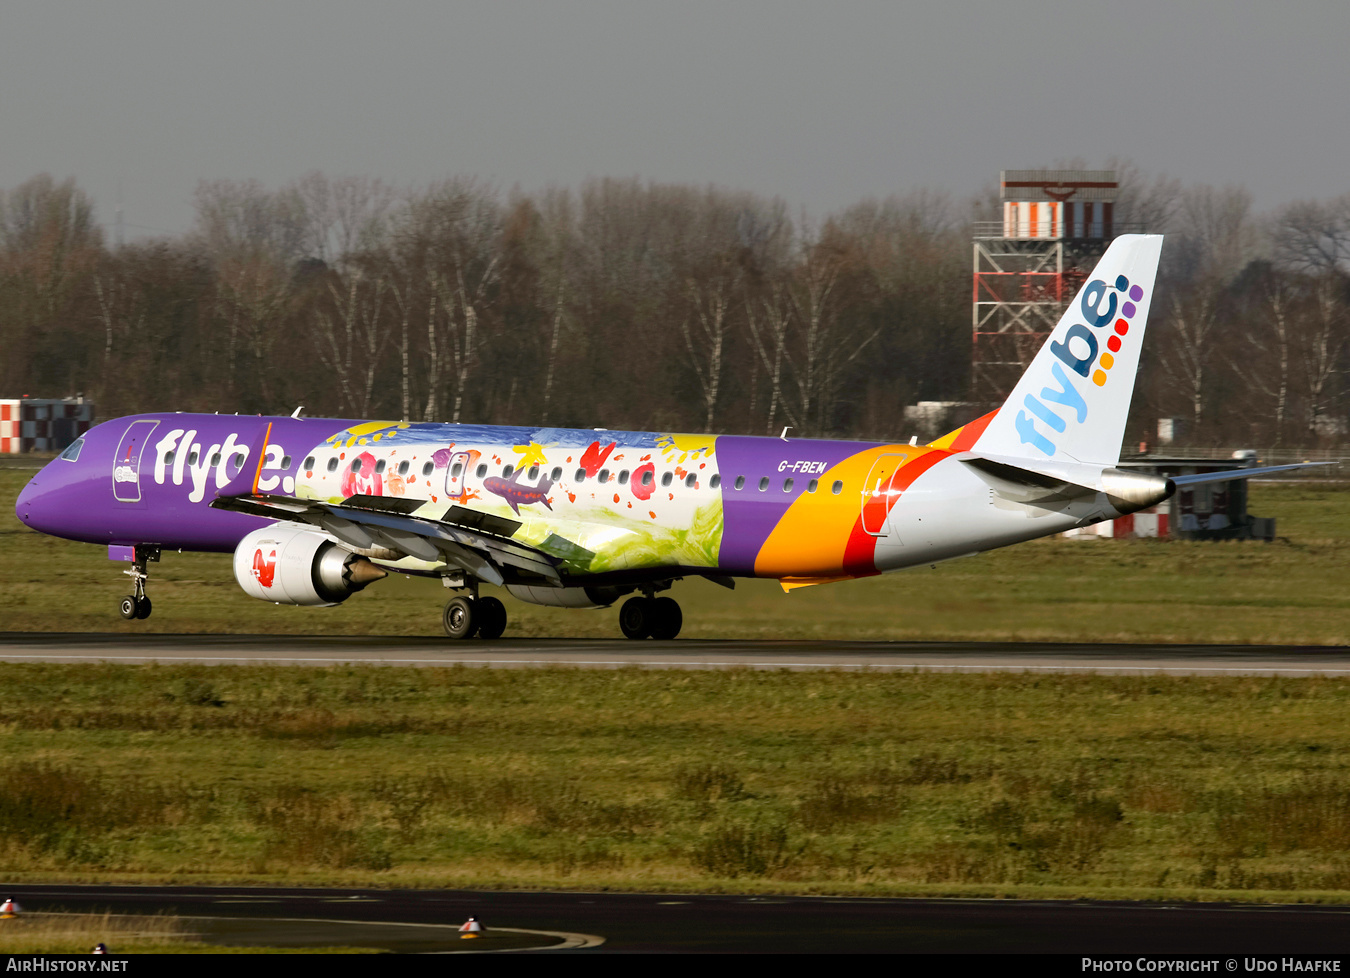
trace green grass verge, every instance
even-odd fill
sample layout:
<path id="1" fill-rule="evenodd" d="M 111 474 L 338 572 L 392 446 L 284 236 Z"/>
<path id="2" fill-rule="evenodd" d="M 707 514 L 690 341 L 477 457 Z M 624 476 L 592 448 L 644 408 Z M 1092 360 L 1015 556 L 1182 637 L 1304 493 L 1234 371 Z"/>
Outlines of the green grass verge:
<path id="1" fill-rule="evenodd" d="M 1350 509 L 1350 485 L 1291 483 L 1253 487 L 1252 511 L 1277 517 L 1281 538 L 1274 543 L 1042 540 L 930 568 L 783 593 L 775 582 L 741 581 L 734 593 L 699 579 L 679 583 L 673 592 L 684 606 L 684 638 L 789 639 L 793 638 L 1234 643 L 1350 644 Z M 229 556 L 170 553 L 151 567 L 152 619 L 128 624 L 117 617 L 116 606 L 128 583 L 103 548 L 44 537 L 18 523 L 12 501 L 31 472 L 0 468 L 0 585 L 8 605 L 7 628 L 24 630 L 428 635 L 438 635 L 445 593 L 436 582 L 395 577 L 378 583 L 333 609 L 278 607 L 248 598 L 234 582 Z M 511 618 L 506 637 L 617 637 L 616 611 L 549 609 L 516 602 L 502 591 Z"/>
<path id="2" fill-rule="evenodd" d="M 1350 682 L 1322 679 L 904 674 L 333 668 L 0 664 L 0 822 L 7 879 L 428 886 L 1333 901 L 1350 900 Z"/>

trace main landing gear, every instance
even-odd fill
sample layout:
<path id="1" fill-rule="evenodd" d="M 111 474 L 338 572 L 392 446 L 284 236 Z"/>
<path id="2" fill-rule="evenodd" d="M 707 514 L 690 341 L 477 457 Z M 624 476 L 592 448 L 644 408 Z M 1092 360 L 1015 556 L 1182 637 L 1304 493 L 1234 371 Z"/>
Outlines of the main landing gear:
<path id="1" fill-rule="evenodd" d="M 507 624 L 507 613 L 503 602 L 492 596 L 478 597 L 476 587 L 464 586 L 471 593 L 452 598 L 446 605 L 443 614 L 443 624 L 448 637 L 458 640 L 466 640 L 476 636 L 485 640 L 494 640 L 502 636 Z"/>
<path id="2" fill-rule="evenodd" d="M 152 610 L 152 603 L 146 594 L 145 583 L 148 577 L 147 564 L 150 561 L 158 562 L 160 558 L 160 547 L 135 546 L 132 568 L 122 572 L 133 579 L 134 594 L 123 597 L 119 605 L 119 611 L 122 617 L 127 620 L 148 619 Z"/>
<path id="3" fill-rule="evenodd" d="M 620 609 L 619 622 L 621 630 L 626 638 L 638 640 L 650 637 L 659 640 L 670 640 L 677 636 L 682 626 L 682 613 L 677 601 L 668 597 L 657 597 L 648 596 L 630 598 Z"/>

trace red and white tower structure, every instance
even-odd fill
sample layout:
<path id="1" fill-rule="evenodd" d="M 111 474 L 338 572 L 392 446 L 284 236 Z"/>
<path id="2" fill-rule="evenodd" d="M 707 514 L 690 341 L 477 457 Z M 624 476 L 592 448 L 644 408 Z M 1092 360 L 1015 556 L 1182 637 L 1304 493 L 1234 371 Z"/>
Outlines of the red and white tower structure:
<path id="1" fill-rule="evenodd" d="M 972 400 L 1000 403 L 1009 393 L 1063 313 L 1085 277 L 1117 233 L 1142 229 L 1117 225 L 1114 212 L 1119 187 L 1115 171 L 1079 170 L 1005 170 L 1000 174 L 1002 220 L 976 223 L 974 230 Z"/>

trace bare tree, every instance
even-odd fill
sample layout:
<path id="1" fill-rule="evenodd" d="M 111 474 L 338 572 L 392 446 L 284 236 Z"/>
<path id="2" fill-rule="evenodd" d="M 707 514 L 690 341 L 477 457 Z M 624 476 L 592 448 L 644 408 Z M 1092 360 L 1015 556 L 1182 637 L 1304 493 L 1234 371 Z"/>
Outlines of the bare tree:
<path id="1" fill-rule="evenodd" d="M 1350 259 L 1350 193 L 1326 202 L 1302 201 L 1284 207 L 1275 216 L 1272 235 L 1277 259 L 1291 268 L 1313 274 L 1328 273 L 1338 269 Z"/>
<path id="2" fill-rule="evenodd" d="M 1164 373 L 1173 388 L 1185 398 L 1191 411 L 1192 421 L 1197 428 L 1205 419 L 1211 380 L 1211 365 L 1214 353 L 1214 333 L 1218 319 L 1219 290 L 1211 284 L 1203 284 L 1182 294 L 1172 293 L 1171 313 L 1165 323 L 1166 351 L 1162 358 Z"/>
<path id="3" fill-rule="evenodd" d="M 377 247 L 384 233 L 387 219 L 395 200 L 393 188 L 378 179 L 363 177 L 330 178 L 318 170 L 308 172 L 291 187 L 302 208 L 302 246 L 305 253 L 331 265 L 359 252 L 367 252 Z"/>
<path id="4" fill-rule="evenodd" d="M 1311 441 L 1319 440 L 1320 429 L 1331 417 L 1335 392 L 1333 386 L 1336 375 L 1343 371 L 1347 340 L 1347 320 L 1344 294 L 1346 286 L 1344 278 L 1334 272 L 1325 272 L 1314 281 L 1310 314 L 1305 316 L 1299 350 L 1302 363 L 1305 389 L 1305 418 L 1307 438 Z"/>
<path id="5" fill-rule="evenodd" d="M 767 416 L 766 434 L 776 430 L 778 411 L 782 407 L 791 426 L 801 429 L 800 421 L 784 397 L 785 367 L 789 366 L 788 342 L 793 318 L 792 304 L 784 283 L 772 283 L 764 296 L 746 299 L 746 321 L 758 358 L 766 373 L 770 389 L 770 403 Z"/>
<path id="6" fill-rule="evenodd" d="M 1247 389 L 1263 395 L 1274 409 L 1273 445 L 1280 446 L 1285 433 L 1291 396 L 1290 388 L 1297 296 L 1293 294 L 1286 276 L 1263 262 L 1253 264 L 1260 278 L 1255 310 L 1249 317 L 1248 328 L 1242 332 L 1240 343 L 1230 348 L 1237 354 L 1228 356 L 1228 364 Z"/>
<path id="7" fill-rule="evenodd" d="M 371 274 L 358 265 L 345 272 L 333 271 L 327 283 L 328 305 L 318 307 L 313 314 L 313 333 L 319 357 L 328 373 L 337 379 L 342 396 L 342 410 L 351 416 L 364 417 L 369 416 L 371 399 L 382 351 L 388 337 L 382 315 L 387 283 L 377 274 Z"/>

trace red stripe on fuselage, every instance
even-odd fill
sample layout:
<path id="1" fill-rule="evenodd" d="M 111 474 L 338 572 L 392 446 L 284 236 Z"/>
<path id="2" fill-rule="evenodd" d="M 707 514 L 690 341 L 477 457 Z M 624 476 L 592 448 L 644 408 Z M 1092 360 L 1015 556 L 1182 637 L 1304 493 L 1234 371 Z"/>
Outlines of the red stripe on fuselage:
<path id="1" fill-rule="evenodd" d="M 952 452 L 957 452 L 970 450 L 998 412 L 998 408 L 979 418 L 978 418 L 964 426 L 961 431 L 948 450 Z"/>
<path id="2" fill-rule="evenodd" d="M 864 531 L 861 508 L 844 551 L 843 566 L 844 572 L 855 577 L 870 576 L 879 573 L 875 564 L 875 549 L 878 538 Z M 899 500 L 902 493 L 910 487 L 917 478 L 939 461 L 948 456 L 948 452 L 934 450 L 925 453 L 902 467 L 893 475 L 888 496 L 887 515 Z M 971 424 L 988 423 L 992 414 Z"/>

